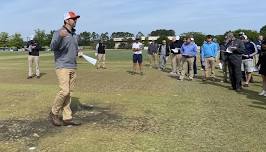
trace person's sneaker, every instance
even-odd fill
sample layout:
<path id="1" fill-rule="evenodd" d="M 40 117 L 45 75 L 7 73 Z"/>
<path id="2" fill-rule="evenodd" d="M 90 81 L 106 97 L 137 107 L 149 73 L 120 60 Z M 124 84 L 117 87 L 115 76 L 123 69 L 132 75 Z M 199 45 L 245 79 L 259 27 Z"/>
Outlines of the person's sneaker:
<path id="1" fill-rule="evenodd" d="M 62 123 L 58 115 L 54 115 L 51 111 L 49 115 L 49 116 L 53 125 L 56 126 L 62 126 Z"/>
<path id="2" fill-rule="evenodd" d="M 28 76 L 27 79 L 32 79 L 34 77 L 32 76 Z"/>
<path id="3" fill-rule="evenodd" d="M 37 79 L 40 79 L 40 76 L 36 76 Z"/>
<path id="4" fill-rule="evenodd" d="M 172 75 L 177 75 L 177 73 L 172 71 L 172 72 L 169 73 Z"/>
<path id="5" fill-rule="evenodd" d="M 249 87 L 249 83 L 248 85 L 247 83 L 242 86 L 244 87 Z"/>
<path id="6" fill-rule="evenodd" d="M 265 96 L 266 92 L 265 90 L 261 90 L 263 91 L 261 92 L 257 95 L 264 96 Z"/>
<path id="7" fill-rule="evenodd" d="M 73 126 L 77 126 L 81 125 L 81 123 L 77 121 L 75 121 L 72 119 L 68 120 L 63 120 L 63 125 L 66 126 L 72 125 Z"/>
<path id="8" fill-rule="evenodd" d="M 241 92 L 241 89 L 239 88 L 234 90 L 237 92 Z"/>

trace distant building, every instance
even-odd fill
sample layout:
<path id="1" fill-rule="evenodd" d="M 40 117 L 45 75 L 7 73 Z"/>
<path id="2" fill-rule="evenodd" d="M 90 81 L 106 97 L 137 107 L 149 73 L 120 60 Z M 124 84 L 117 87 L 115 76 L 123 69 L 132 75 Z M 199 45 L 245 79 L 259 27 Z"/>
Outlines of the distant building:
<path id="1" fill-rule="evenodd" d="M 135 38 L 136 37 L 128 37 L 124 38 L 114 38 L 113 40 L 115 43 L 115 47 L 114 47 L 115 49 L 119 48 L 120 44 L 123 43 L 127 43 L 129 39 L 133 40 L 134 42 Z M 153 36 L 145 37 L 143 36 L 142 35 L 141 40 L 144 41 L 146 40 L 146 37 L 147 39 L 149 42 L 154 41 L 155 41 L 160 37 L 158 36 Z M 171 40 L 173 40 L 171 39 L 175 36 L 168 36 L 168 39 Z"/>

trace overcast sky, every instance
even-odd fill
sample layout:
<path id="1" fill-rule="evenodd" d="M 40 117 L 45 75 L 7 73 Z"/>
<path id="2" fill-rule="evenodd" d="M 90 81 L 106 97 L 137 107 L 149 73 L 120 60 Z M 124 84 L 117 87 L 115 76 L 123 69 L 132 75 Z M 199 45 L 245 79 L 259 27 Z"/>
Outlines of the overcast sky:
<path id="1" fill-rule="evenodd" d="M 46 31 L 54 30 L 62 26 L 64 13 L 70 10 L 76 11 L 81 17 L 77 24 L 77 32 L 85 31 L 101 33 L 105 31 L 109 33 L 123 31 L 135 34 L 139 31 L 145 34 L 149 34 L 152 30 L 164 28 L 167 29 L 174 29 L 178 35 L 184 32 L 195 31 L 199 31 L 208 34 L 222 34 L 226 31 L 240 28 L 258 30 L 264 25 L 266 25 L 266 0 L 206 0 L 202 1 L 198 0 L 104 0 L 43 0 L 1 0 L 0 13 L 2 15 L 0 25 L 0 32 L 7 32 L 11 34 L 18 32 L 22 34 L 24 38 L 33 34 L 35 29 L 39 28 Z"/>

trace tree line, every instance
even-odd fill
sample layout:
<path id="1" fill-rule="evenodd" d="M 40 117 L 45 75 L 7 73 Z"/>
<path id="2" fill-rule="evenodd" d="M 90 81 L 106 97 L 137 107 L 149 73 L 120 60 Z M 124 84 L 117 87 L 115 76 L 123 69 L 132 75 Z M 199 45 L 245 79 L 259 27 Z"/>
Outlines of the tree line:
<path id="1" fill-rule="evenodd" d="M 121 43 L 120 48 L 130 48 L 133 41 L 134 40 L 130 37 L 140 37 L 145 35 L 141 32 L 138 32 L 136 35 L 132 33 L 128 32 L 113 32 L 110 36 L 108 32 L 103 33 L 89 32 L 85 31 L 78 34 L 78 41 L 80 46 L 95 46 L 95 45 L 99 40 L 103 40 L 106 44 L 108 49 L 109 48 L 114 48 L 114 44 L 115 44 L 113 40 L 115 38 L 123 38 L 125 42 Z M 12 35 L 10 35 L 6 32 L 1 32 L 0 35 L 0 47 L 11 47 L 22 48 L 24 47 L 26 43 L 23 39 L 21 34 L 20 33 L 16 33 Z M 255 41 L 259 35 L 262 35 L 266 37 L 266 25 L 261 28 L 259 32 L 254 30 L 244 29 L 239 29 L 232 31 L 228 31 L 226 32 L 222 35 L 213 35 L 218 41 L 219 42 L 223 42 L 224 40 L 224 35 L 228 33 L 229 32 L 234 32 L 237 36 L 239 32 L 243 32 L 248 36 L 250 40 Z M 54 30 L 51 31 L 47 33 L 46 34 L 45 30 L 37 29 L 36 31 L 35 29 L 34 40 L 35 40 L 40 43 L 41 46 L 49 46 L 53 36 Z M 150 36 L 157 36 L 161 37 L 157 40 L 157 43 L 160 43 L 163 39 L 168 40 L 166 36 L 175 36 L 176 34 L 174 30 L 161 29 L 157 29 L 148 34 L 147 37 Z M 207 35 L 201 32 L 186 32 L 188 33 L 184 33 L 180 34 L 181 38 L 188 36 L 193 36 L 194 39 L 196 44 L 201 45 L 204 41 L 206 36 Z M 148 41 L 146 38 L 144 41 L 144 45 L 148 45 Z M 28 37 L 27 40 L 29 39 Z"/>

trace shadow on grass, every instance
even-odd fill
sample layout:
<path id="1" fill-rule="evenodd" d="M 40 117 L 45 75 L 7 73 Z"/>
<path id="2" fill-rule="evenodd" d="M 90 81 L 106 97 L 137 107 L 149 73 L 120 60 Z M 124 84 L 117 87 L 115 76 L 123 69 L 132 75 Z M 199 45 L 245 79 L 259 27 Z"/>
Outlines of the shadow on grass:
<path id="1" fill-rule="evenodd" d="M 97 125 L 97 129 L 98 128 L 106 129 L 111 131 L 115 129 L 121 130 L 125 130 L 137 133 L 147 132 L 150 133 L 159 133 L 159 126 L 157 121 L 152 117 L 143 116 L 141 117 L 124 117 L 116 113 L 112 110 L 114 105 L 107 105 L 103 107 L 99 106 L 90 105 L 82 104 L 77 97 L 73 97 L 71 106 L 73 113 L 74 117 L 82 122 L 82 126 L 88 124 Z M 42 137 L 53 136 L 67 130 L 65 130 L 69 127 L 55 127 L 51 124 L 47 118 L 41 118 L 37 120 L 22 120 L 18 119 L 6 120 L 0 120 L 0 140 L 6 143 L 11 142 L 18 142 L 24 145 L 20 151 L 27 151 L 31 147 L 38 147 L 39 141 Z"/>
<path id="2" fill-rule="evenodd" d="M 46 75 L 48 73 L 40 73 L 40 77 L 42 77 Z"/>
<path id="3" fill-rule="evenodd" d="M 243 95 L 244 95 L 249 99 L 253 100 L 257 100 L 259 102 L 252 102 L 253 104 L 260 105 L 266 105 L 266 101 L 264 96 L 258 96 L 258 92 L 252 90 L 246 89 L 248 88 L 244 88 L 239 92 L 237 93 Z M 226 88 L 230 90 L 231 91 L 235 91 L 231 89 L 231 84 L 229 83 L 225 83 L 223 84 L 215 82 L 206 81 L 201 83 L 206 84 L 208 84 L 217 86 Z M 250 107 L 258 108 L 258 106 L 250 105 Z M 264 109 L 266 109 L 266 108 L 262 107 L 259 108 Z"/>

